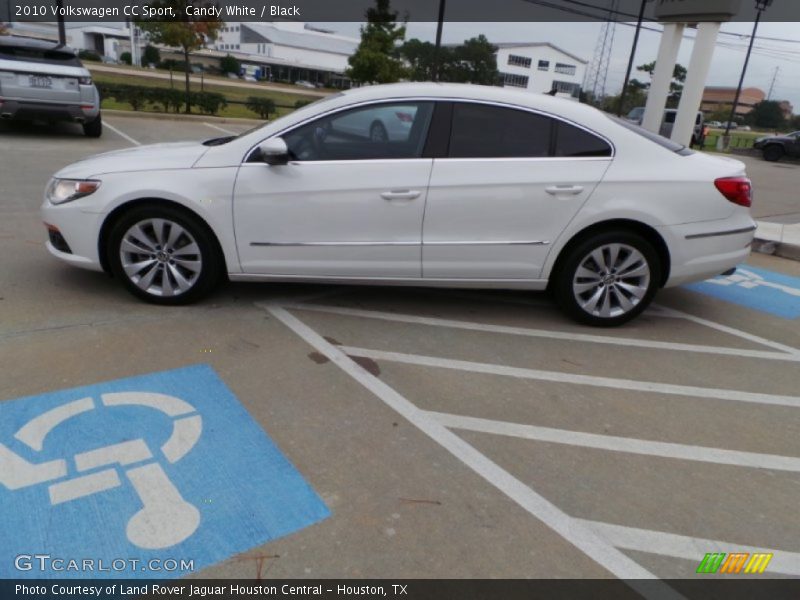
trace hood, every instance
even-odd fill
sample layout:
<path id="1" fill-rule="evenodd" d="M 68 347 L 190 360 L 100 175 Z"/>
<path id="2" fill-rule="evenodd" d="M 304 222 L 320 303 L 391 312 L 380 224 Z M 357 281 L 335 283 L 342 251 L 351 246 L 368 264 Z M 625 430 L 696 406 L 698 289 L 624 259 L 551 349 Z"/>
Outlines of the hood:
<path id="1" fill-rule="evenodd" d="M 175 143 L 156 144 L 123 149 L 92 156 L 72 164 L 58 171 L 54 176 L 60 178 L 85 178 L 113 173 L 178 169 L 190 169 L 209 148 L 200 142 L 181 142 Z"/>

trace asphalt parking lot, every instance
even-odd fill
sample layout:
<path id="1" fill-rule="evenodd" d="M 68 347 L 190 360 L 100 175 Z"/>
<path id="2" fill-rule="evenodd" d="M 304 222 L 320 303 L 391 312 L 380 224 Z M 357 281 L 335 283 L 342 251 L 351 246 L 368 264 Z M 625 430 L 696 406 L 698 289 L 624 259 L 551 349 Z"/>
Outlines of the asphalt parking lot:
<path id="1" fill-rule="evenodd" d="M 230 283 L 199 305 L 177 308 L 154 307 L 137 301 L 108 277 L 67 267 L 47 255 L 38 210 L 50 174 L 83 156 L 136 144 L 206 138 L 245 130 L 250 126 L 107 116 L 104 137 L 91 141 L 67 124 L 56 129 L 0 124 L 0 273 L 0 411 L 4 401 L 198 364 L 208 364 L 323 501 L 331 516 L 295 532 L 216 562 L 199 572 L 203 577 L 560 578 L 692 578 L 706 552 L 773 552 L 765 576 L 800 576 L 800 478 L 800 318 L 791 309 L 800 304 L 800 263 L 753 254 L 741 280 L 661 291 L 656 305 L 635 322 L 614 331 L 579 327 L 562 316 L 544 293 Z M 779 169 L 789 180 L 764 182 L 781 203 L 784 191 L 796 188 L 796 170 Z M 31 507 L 47 521 L 49 506 Z"/>

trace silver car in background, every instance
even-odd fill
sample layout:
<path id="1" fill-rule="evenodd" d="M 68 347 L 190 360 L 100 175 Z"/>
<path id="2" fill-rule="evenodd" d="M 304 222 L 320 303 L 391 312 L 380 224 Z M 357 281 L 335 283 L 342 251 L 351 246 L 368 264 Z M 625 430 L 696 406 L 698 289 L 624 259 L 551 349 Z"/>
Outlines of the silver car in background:
<path id="1" fill-rule="evenodd" d="M 70 121 L 82 124 L 84 132 L 88 137 L 99 137 L 102 133 L 99 93 L 92 81 L 91 74 L 82 64 L 72 49 L 45 41 L 3 35 L 0 39 L 0 118 L 25 120 Z"/>

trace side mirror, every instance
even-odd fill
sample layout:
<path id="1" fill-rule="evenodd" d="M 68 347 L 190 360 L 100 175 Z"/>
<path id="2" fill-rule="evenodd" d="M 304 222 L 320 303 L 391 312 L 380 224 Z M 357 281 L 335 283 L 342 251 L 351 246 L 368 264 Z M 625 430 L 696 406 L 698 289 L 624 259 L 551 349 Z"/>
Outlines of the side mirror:
<path id="1" fill-rule="evenodd" d="M 262 142 L 259 146 L 260 157 L 263 162 L 269 165 L 286 165 L 289 161 L 289 151 L 286 143 L 281 137 L 275 137 Z"/>

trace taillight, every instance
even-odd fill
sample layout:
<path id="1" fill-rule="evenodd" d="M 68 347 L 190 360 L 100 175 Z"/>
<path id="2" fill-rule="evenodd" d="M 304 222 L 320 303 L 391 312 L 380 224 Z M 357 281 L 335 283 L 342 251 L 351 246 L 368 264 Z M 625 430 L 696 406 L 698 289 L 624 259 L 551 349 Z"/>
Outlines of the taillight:
<path id="1" fill-rule="evenodd" d="M 395 113 L 398 119 L 402 122 L 409 123 L 413 122 L 413 117 L 411 114 L 404 112 L 399 112 L 399 111 Z"/>
<path id="2" fill-rule="evenodd" d="M 752 201 L 752 185 L 750 180 L 745 177 L 729 177 L 716 179 L 714 183 L 717 189 L 724 195 L 726 199 L 735 204 L 745 207 L 751 207 Z"/>
<path id="3" fill-rule="evenodd" d="M 90 77 L 79 77 L 78 80 L 80 85 L 91 85 L 92 83 L 92 78 Z"/>

